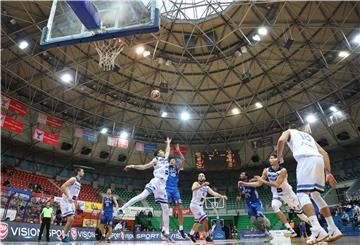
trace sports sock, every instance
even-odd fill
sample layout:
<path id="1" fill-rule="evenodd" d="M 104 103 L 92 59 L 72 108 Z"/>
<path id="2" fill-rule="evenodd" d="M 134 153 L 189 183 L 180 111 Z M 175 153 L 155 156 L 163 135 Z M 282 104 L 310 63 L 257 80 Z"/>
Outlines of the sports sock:
<path id="1" fill-rule="evenodd" d="M 334 230 L 338 229 L 337 228 L 332 217 L 333 216 L 328 216 L 330 217 L 325 217 L 326 221 L 328 225 L 329 229 Z"/>
<path id="2" fill-rule="evenodd" d="M 196 234 L 195 233 L 195 232 L 192 228 L 189 234 L 192 235 Z"/>
<path id="3" fill-rule="evenodd" d="M 287 229 L 291 229 L 291 227 L 289 223 L 286 223 L 285 226 Z"/>
<path id="4" fill-rule="evenodd" d="M 183 225 L 179 225 L 179 230 L 183 230 Z"/>
<path id="5" fill-rule="evenodd" d="M 312 215 L 314 216 L 310 216 L 309 219 L 312 226 L 313 227 L 316 229 L 320 229 L 321 227 L 316 216 L 317 215 Z"/>

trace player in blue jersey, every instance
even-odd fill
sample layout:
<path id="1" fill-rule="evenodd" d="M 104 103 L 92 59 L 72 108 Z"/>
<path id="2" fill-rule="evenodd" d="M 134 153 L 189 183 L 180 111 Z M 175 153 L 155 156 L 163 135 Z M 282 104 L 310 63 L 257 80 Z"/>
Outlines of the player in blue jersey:
<path id="1" fill-rule="evenodd" d="M 181 152 L 178 144 L 177 143 L 176 149 L 180 156 L 180 159 L 170 158 L 169 163 L 169 175 L 166 184 L 166 191 L 168 199 L 169 204 L 173 203 L 178 214 L 179 232 L 181 235 L 183 239 L 187 239 L 187 237 L 184 231 L 183 226 L 183 211 L 182 202 L 180 197 L 179 188 L 178 190 L 179 174 L 182 169 L 183 171 L 184 165 L 184 161 L 185 159 Z"/>
<path id="2" fill-rule="evenodd" d="M 239 190 L 241 195 L 237 197 L 237 201 L 240 201 L 242 196 L 244 196 L 246 203 L 248 211 L 248 215 L 251 221 L 260 231 L 264 232 L 267 237 L 265 241 L 269 241 L 273 239 L 272 235 L 270 233 L 267 228 L 270 224 L 269 220 L 264 216 L 263 207 L 255 187 L 249 186 L 249 182 L 253 182 L 257 179 L 250 179 L 245 171 L 240 174 L 240 180 L 238 183 Z"/>
<path id="3" fill-rule="evenodd" d="M 113 220 L 114 204 L 117 211 L 118 207 L 118 204 L 116 198 L 112 195 L 112 191 L 110 187 L 108 188 L 107 189 L 106 194 L 103 198 L 103 210 L 100 225 L 100 229 L 102 236 L 101 240 L 99 241 L 105 240 L 106 236 L 105 231 L 105 226 L 106 224 L 108 229 L 107 236 L 107 242 L 110 243 L 110 241 L 112 234 L 112 224 Z"/>

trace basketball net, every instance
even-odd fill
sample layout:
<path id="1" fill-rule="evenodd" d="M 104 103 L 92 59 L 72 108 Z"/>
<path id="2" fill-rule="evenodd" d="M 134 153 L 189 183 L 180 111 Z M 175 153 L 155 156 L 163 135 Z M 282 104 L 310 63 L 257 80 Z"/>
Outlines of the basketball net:
<path id="1" fill-rule="evenodd" d="M 99 55 L 99 66 L 103 68 L 105 71 L 109 71 L 113 69 L 115 65 L 115 61 L 118 55 L 120 54 L 124 47 L 125 43 L 121 38 L 112 38 L 114 39 L 109 39 L 97 41 L 93 43 L 94 46 L 96 50 Z"/>

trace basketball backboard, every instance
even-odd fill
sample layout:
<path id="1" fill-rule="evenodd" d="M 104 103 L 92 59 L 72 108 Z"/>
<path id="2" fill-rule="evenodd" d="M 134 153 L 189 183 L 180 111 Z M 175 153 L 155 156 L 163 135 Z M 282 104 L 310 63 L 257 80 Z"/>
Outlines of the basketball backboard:
<path id="1" fill-rule="evenodd" d="M 47 25 L 43 30 L 40 43 L 42 47 L 46 48 L 90 42 L 132 35 L 159 31 L 160 25 L 160 10 L 156 0 L 101 0 L 93 1 L 89 0 L 73 1 L 54 0 L 51 9 Z"/>

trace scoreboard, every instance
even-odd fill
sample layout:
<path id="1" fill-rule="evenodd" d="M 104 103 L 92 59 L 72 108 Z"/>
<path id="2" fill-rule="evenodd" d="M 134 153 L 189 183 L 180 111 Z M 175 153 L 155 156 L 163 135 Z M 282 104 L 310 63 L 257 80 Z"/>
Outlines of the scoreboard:
<path id="1" fill-rule="evenodd" d="M 203 152 L 196 152 L 195 154 L 195 158 L 196 168 L 201 169 L 213 169 L 215 170 L 221 168 L 235 168 L 236 166 L 240 166 L 240 158 L 238 152 L 235 152 L 231 150 L 227 150 L 225 151 Z"/>

